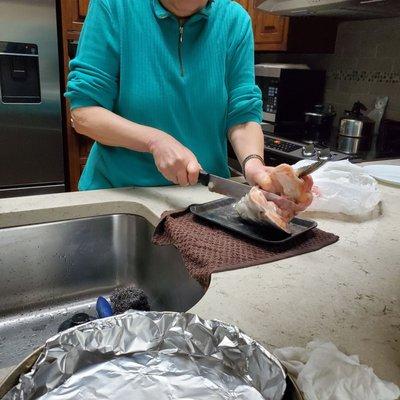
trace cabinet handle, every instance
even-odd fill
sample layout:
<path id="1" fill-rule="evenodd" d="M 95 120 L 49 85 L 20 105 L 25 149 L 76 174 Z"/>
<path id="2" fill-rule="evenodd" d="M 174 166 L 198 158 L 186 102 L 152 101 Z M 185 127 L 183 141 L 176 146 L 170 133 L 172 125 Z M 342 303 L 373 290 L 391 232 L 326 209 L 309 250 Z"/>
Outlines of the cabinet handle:
<path id="1" fill-rule="evenodd" d="M 266 27 L 265 25 L 263 31 L 266 33 L 276 33 L 277 31 L 276 27 L 272 25 L 267 25 Z"/>
<path id="2" fill-rule="evenodd" d="M 70 41 L 72 40 L 68 41 L 68 55 L 71 60 L 76 56 L 78 46 L 78 42 L 76 41 Z"/>

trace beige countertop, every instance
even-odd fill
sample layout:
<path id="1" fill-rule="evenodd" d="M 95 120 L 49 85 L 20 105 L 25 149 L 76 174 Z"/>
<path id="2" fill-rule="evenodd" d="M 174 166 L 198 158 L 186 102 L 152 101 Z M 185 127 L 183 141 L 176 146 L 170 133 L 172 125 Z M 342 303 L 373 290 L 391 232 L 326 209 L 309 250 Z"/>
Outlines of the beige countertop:
<path id="1" fill-rule="evenodd" d="M 205 318 L 214 318 L 236 324 L 251 336 L 268 346 L 303 346 L 312 339 L 318 337 L 329 339 L 348 354 L 358 354 L 362 362 L 371 366 L 380 377 L 400 384 L 400 188 L 380 184 L 383 197 L 383 215 L 368 221 L 358 222 L 343 218 L 330 219 L 320 216 L 316 218 L 320 228 L 338 234 L 340 238 L 339 242 L 316 252 L 256 267 L 214 274 L 209 290 L 203 298 L 191 311 Z M 163 211 L 185 207 L 190 204 L 214 200 L 219 196 L 210 193 L 203 187 L 198 186 L 190 188 L 175 187 L 118 189 L 7 199 L 0 200 L 0 228 L 81 217 L 117 213 L 132 213 L 142 215 L 155 225 Z M 400 165 L 400 160 L 391 163 Z"/>

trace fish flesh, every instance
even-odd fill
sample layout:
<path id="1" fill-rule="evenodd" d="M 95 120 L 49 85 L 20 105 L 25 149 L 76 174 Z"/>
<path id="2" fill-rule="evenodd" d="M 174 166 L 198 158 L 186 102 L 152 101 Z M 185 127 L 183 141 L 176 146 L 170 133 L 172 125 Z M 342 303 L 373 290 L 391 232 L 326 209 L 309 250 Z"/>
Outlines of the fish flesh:
<path id="1" fill-rule="evenodd" d="M 263 180 L 261 183 L 262 190 L 256 186 L 251 189 L 249 193 L 240 200 L 235 206 L 235 208 L 241 218 L 258 223 L 271 224 L 276 226 L 290 234 L 289 222 L 294 218 L 297 213 L 304 210 L 311 204 L 313 197 L 311 190 L 313 185 L 312 179 L 306 177 L 305 179 L 299 178 L 295 170 L 289 164 L 282 164 L 274 168 L 268 168 L 267 173 L 263 175 Z M 270 201 L 265 196 L 263 190 L 269 192 L 274 193 L 290 201 L 285 203 L 286 205 L 284 209 L 279 202 Z"/>
<path id="2" fill-rule="evenodd" d="M 299 178 L 297 171 L 287 164 L 282 164 L 276 167 L 268 169 L 268 174 L 263 174 L 263 179 L 259 183 L 262 189 L 268 192 L 271 192 L 282 196 L 296 203 L 297 207 L 296 212 L 304 211 L 311 203 L 313 199 L 311 191 L 313 184 L 311 177 Z"/>
<path id="3" fill-rule="evenodd" d="M 245 220 L 265 224 L 271 224 L 278 227 L 288 233 L 290 233 L 289 222 L 295 215 L 295 207 L 291 210 L 284 210 L 278 207 L 278 205 L 272 201 L 268 201 L 265 196 L 263 191 L 255 186 L 251 188 L 250 192 L 241 199 L 234 206 L 240 217 Z"/>

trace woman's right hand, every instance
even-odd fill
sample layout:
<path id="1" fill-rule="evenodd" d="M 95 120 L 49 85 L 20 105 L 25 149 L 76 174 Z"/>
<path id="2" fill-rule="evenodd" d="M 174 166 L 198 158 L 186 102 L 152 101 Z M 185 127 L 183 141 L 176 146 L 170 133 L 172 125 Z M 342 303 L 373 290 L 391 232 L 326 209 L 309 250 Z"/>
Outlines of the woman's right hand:
<path id="1" fill-rule="evenodd" d="M 154 135 L 149 142 L 149 152 L 153 155 L 157 168 L 167 180 L 182 186 L 195 185 L 198 181 L 199 174 L 201 167 L 193 153 L 174 138 L 168 134 L 161 131 L 155 131 Z"/>

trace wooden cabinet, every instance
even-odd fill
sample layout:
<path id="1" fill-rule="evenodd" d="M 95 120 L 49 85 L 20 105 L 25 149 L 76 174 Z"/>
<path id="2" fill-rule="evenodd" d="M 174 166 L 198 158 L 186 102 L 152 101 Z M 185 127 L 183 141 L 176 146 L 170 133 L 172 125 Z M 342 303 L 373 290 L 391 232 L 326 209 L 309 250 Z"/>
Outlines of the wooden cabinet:
<path id="1" fill-rule="evenodd" d="M 79 17 L 84 19 L 86 17 L 89 5 L 89 0 L 78 0 L 78 3 Z"/>
<path id="2" fill-rule="evenodd" d="M 283 51 L 287 49 L 288 32 L 289 24 L 289 18 L 272 15 L 262 11 L 254 10 L 253 13 L 253 25 L 256 50 Z"/>
<path id="3" fill-rule="evenodd" d="M 248 10 L 249 6 L 249 0 L 235 0 L 239 3 L 247 10 Z"/>
<path id="4" fill-rule="evenodd" d="M 61 0 L 61 7 L 62 35 L 63 42 L 64 76 L 64 89 L 65 89 L 68 73 L 68 65 L 70 60 L 71 50 L 76 46 L 87 12 L 89 4 L 89 0 Z M 68 162 L 68 186 L 69 190 L 73 191 L 77 190 L 79 179 L 87 160 L 88 154 L 93 143 L 93 141 L 86 137 L 76 133 L 72 127 L 71 122 L 71 117 L 69 108 L 64 100 L 63 108 L 64 107 L 66 139 L 67 148 L 66 155 Z"/>
<path id="5" fill-rule="evenodd" d="M 290 52 L 295 53 L 333 53 L 335 47 L 337 31 L 339 20 L 332 18 L 316 18 L 310 17 L 292 18 L 275 15 L 270 14 L 257 8 L 264 0 L 247 0 L 247 9 L 252 19 L 256 51 Z"/>
<path id="6" fill-rule="evenodd" d="M 80 31 L 82 27 L 85 17 L 86 17 L 89 4 L 89 0 L 62 0 L 61 3 L 62 12 L 63 24 L 65 24 L 65 28 L 70 31 Z"/>
<path id="7" fill-rule="evenodd" d="M 260 2 L 256 0 L 235 0 L 239 3 L 247 10 L 252 19 L 255 44 L 255 50 L 257 51 L 261 50 L 272 51 L 282 51 L 286 50 L 288 25 L 289 19 L 283 17 L 277 16 L 261 11 L 256 8 Z"/>
<path id="8" fill-rule="evenodd" d="M 256 51 L 260 50 L 275 51 L 282 51 L 286 50 L 288 25 L 289 19 L 283 17 L 277 16 L 261 11 L 256 8 L 260 2 L 256 0 L 235 0 L 239 3 L 247 10 L 252 19 L 255 44 Z"/>

